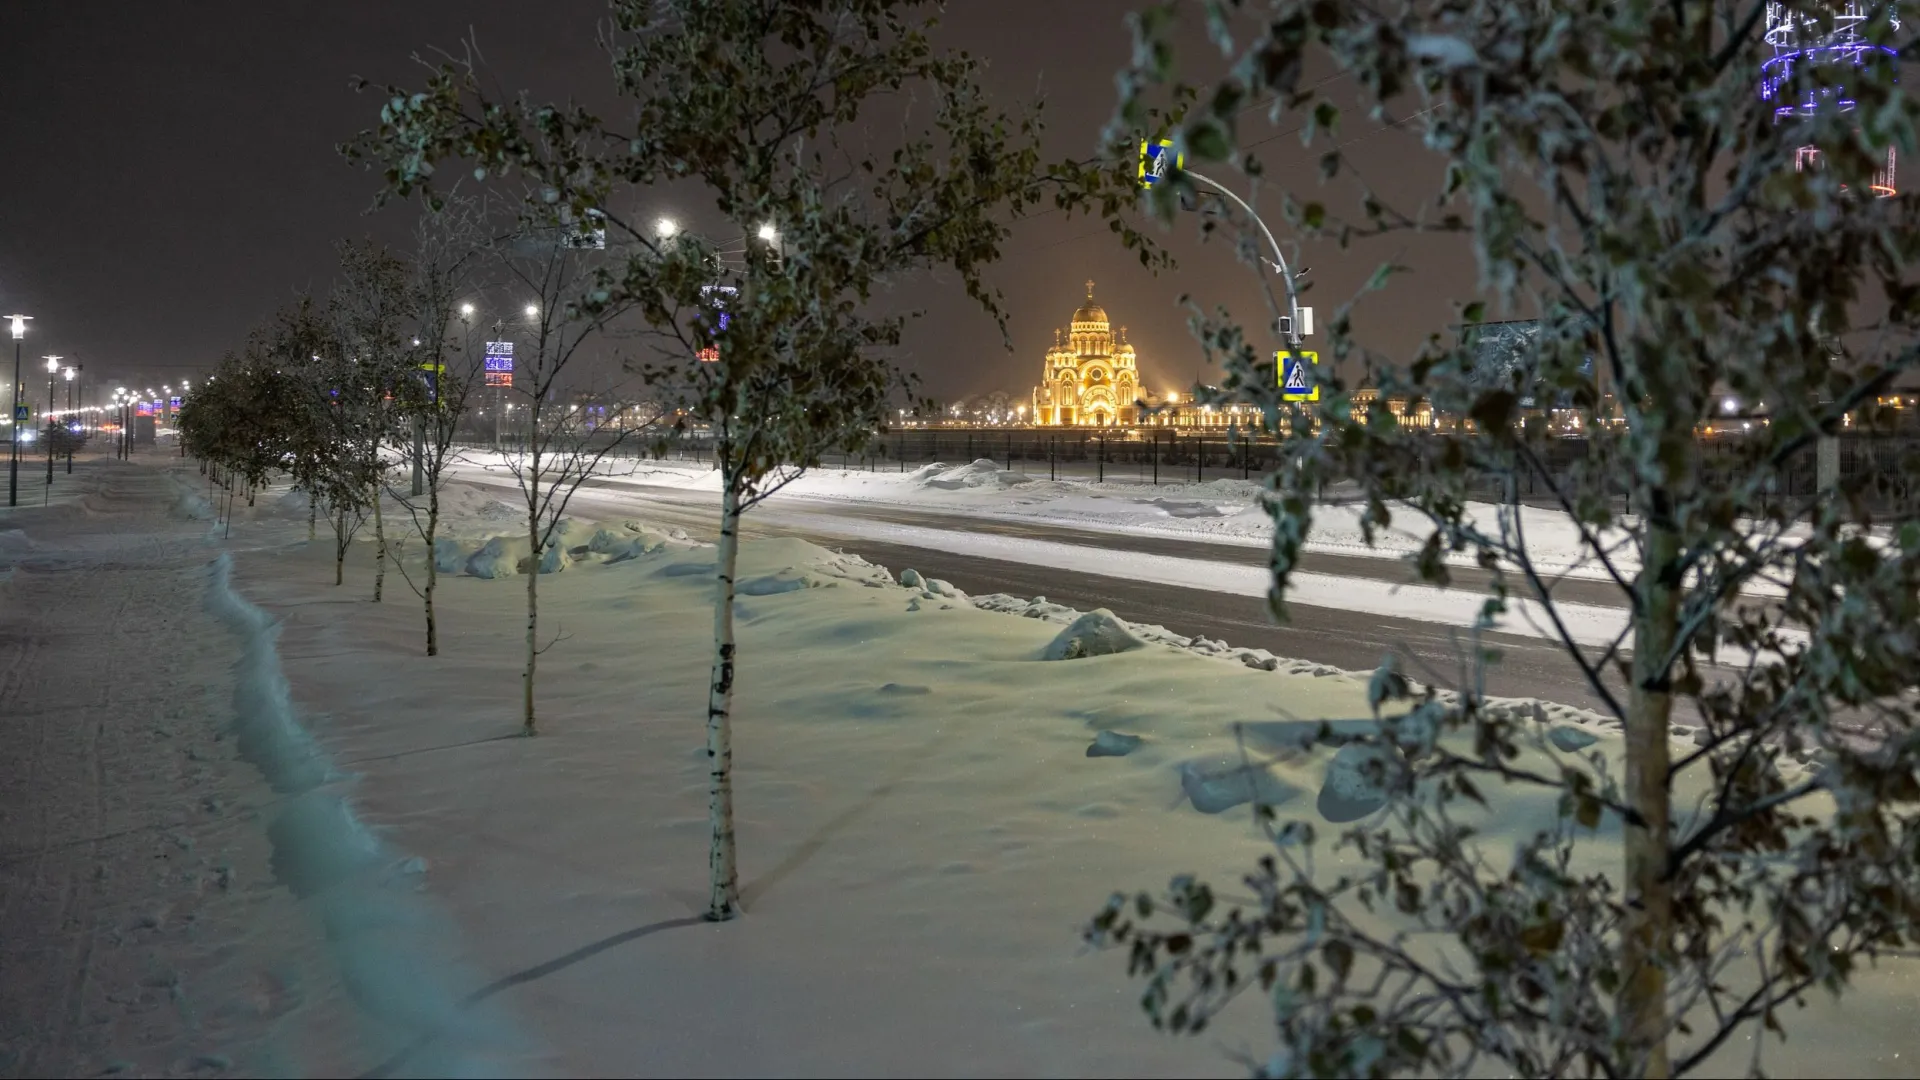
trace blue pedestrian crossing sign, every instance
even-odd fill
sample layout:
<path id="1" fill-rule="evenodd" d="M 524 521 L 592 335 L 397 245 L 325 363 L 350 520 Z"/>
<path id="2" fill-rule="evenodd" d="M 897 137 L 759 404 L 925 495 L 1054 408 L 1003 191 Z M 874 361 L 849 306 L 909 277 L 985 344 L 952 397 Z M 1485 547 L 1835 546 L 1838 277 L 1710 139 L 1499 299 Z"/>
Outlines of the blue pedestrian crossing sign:
<path id="1" fill-rule="evenodd" d="M 1141 185 L 1149 188 L 1170 174 L 1173 167 L 1184 166 L 1184 156 L 1175 154 L 1173 140 L 1142 140 L 1139 165 L 1139 177 Z"/>
<path id="2" fill-rule="evenodd" d="M 1279 350 L 1275 356 L 1280 381 L 1281 397 L 1288 401 L 1319 401 L 1319 387 L 1310 376 L 1309 365 L 1316 365 L 1320 362 L 1317 352 L 1305 351 Z"/>
<path id="3" fill-rule="evenodd" d="M 31 406 L 27 404 L 15 404 L 13 411 L 13 418 L 15 422 L 29 422 L 31 419 Z"/>

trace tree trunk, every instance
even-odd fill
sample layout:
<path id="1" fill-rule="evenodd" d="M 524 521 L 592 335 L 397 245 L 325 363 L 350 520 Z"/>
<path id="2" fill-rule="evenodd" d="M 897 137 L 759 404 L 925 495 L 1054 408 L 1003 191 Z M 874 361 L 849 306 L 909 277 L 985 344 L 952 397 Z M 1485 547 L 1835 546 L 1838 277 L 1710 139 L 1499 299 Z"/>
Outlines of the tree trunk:
<path id="1" fill-rule="evenodd" d="M 538 651 L 536 641 L 537 617 L 537 585 L 540 569 L 540 552 L 537 545 L 537 522 L 530 530 L 531 561 L 527 573 L 526 665 L 523 675 L 523 733 L 529 737 L 537 734 L 534 697 L 534 684 Z"/>
<path id="2" fill-rule="evenodd" d="M 317 496 L 310 492 L 309 507 L 309 519 L 308 542 L 313 541 L 316 537 L 317 505 Z"/>
<path id="3" fill-rule="evenodd" d="M 736 648 L 733 617 L 740 509 L 736 479 L 723 470 L 723 513 L 716 557 L 716 587 L 714 617 L 714 659 L 711 673 L 707 728 L 710 781 L 710 899 L 706 917 L 713 921 L 727 921 L 738 914 L 738 899 L 732 777 L 731 716 Z"/>
<path id="4" fill-rule="evenodd" d="M 381 496 L 380 485 L 376 483 L 372 495 L 376 536 L 376 574 L 373 593 L 373 602 L 382 603 L 383 593 L 385 565 L 387 558 L 387 550 L 381 506 Z"/>
<path id="5" fill-rule="evenodd" d="M 429 657 L 438 655 L 436 615 L 435 611 L 435 591 L 437 583 L 437 555 L 435 551 L 435 542 L 439 512 L 437 485 L 429 491 L 429 515 L 425 532 L 425 542 L 427 553 L 427 565 L 425 575 L 424 597 L 426 630 L 426 652 Z"/>
<path id="6" fill-rule="evenodd" d="M 1627 904 L 1622 936 L 1623 981 L 1618 1005 L 1634 1059 L 1645 1061 L 1635 1074 L 1653 1080 L 1669 1077 L 1666 963 L 1672 950 L 1672 896 L 1668 873 L 1671 810 L 1669 789 L 1671 689 L 1669 670 L 1663 665 L 1677 638 L 1680 583 L 1677 567 L 1682 547 L 1663 493 L 1656 493 L 1643 510 L 1647 540 L 1643 564 L 1636 586 L 1643 607 L 1634 629 L 1631 688 L 1626 729 L 1625 793 L 1628 804 L 1644 818 L 1644 825 L 1624 827 Z"/>
<path id="7" fill-rule="evenodd" d="M 336 512 L 336 587 L 343 585 L 343 569 L 347 543 L 346 538 L 346 512 L 344 507 L 339 507 Z"/>

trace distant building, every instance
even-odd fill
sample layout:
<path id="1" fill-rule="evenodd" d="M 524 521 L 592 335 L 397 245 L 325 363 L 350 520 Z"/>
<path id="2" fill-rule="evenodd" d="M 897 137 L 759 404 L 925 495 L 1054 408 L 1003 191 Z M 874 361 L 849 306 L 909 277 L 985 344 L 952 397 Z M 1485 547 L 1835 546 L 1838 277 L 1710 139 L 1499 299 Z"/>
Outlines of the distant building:
<path id="1" fill-rule="evenodd" d="M 1041 384 L 1033 391 L 1031 408 L 1035 424 L 1046 426 L 1132 426 L 1139 420 L 1140 383 L 1134 348 L 1126 342 L 1124 326 L 1116 341 L 1105 310 L 1093 302 L 1093 281 L 1087 281 L 1087 301 L 1073 313 L 1067 332 L 1055 331 L 1055 345 L 1046 353 Z"/>

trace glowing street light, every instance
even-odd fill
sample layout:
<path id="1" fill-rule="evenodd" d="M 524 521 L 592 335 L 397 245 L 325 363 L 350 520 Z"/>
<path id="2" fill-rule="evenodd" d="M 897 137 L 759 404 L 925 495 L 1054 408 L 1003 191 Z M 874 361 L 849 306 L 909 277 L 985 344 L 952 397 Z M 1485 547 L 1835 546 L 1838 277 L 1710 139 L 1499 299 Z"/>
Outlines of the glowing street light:
<path id="1" fill-rule="evenodd" d="M 679 232 L 679 227 L 676 222 L 669 218 L 661 217 L 655 224 L 656 232 L 661 239 L 670 239 Z"/>
<path id="2" fill-rule="evenodd" d="M 8 419 L 11 434 L 10 443 L 9 506 L 16 506 L 18 501 L 18 464 L 22 430 L 18 420 L 20 416 L 21 364 L 21 340 L 25 337 L 26 324 L 32 317 L 20 314 L 9 315 L 11 333 L 16 345 L 15 369 L 12 388 L 8 396 L 12 414 Z"/>
<path id="3" fill-rule="evenodd" d="M 536 304 L 528 304 L 525 309 L 526 316 L 530 319 L 534 319 L 538 317 L 540 309 Z"/>
<path id="4" fill-rule="evenodd" d="M 55 411 L 54 393 L 56 376 L 60 370 L 60 355 L 48 355 L 44 357 L 48 374 L 48 400 L 47 411 L 49 422 Z M 47 445 L 47 467 L 46 484 L 49 490 L 44 494 L 43 502 L 50 502 L 50 486 L 53 482 L 54 468 L 54 440 L 49 438 Z"/>
<path id="5" fill-rule="evenodd" d="M 767 223 L 760 226 L 757 234 L 759 239 L 764 242 L 772 243 L 777 239 L 778 233 L 775 227 L 772 223 Z"/>
<path id="6" fill-rule="evenodd" d="M 470 302 L 463 302 L 459 307 L 460 314 L 463 319 L 469 319 L 475 314 L 475 306 Z"/>

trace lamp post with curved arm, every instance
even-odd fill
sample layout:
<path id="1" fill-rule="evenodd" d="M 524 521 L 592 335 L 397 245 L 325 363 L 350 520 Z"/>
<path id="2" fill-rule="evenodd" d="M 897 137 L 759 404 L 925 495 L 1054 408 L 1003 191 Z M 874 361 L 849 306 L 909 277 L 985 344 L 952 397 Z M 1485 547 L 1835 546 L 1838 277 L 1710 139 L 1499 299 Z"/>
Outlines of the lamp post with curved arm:
<path id="1" fill-rule="evenodd" d="M 1247 202 L 1223 185 L 1201 174 L 1183 168 L 1184 175 L 1208 186 L 1240 207 L 1259 228 L 1274 254 L 1273 263 L 1283 282 L 1288 302 L 1289 320 L 1287 329 L 1288 345 L 1296 346 L 1302 343 L 1301 312 L 1293 273 L 1286 263 L 1285 255 L 1271 230 Z"/>

